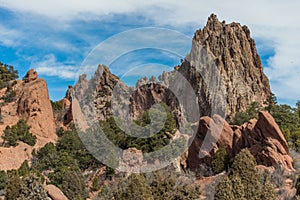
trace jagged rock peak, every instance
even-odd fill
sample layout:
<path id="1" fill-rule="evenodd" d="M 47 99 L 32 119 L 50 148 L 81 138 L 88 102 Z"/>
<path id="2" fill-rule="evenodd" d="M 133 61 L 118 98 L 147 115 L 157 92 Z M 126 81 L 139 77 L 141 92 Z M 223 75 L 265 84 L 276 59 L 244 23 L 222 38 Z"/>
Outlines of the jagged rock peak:
<path id="1" fill-rule="evenodd" d="M 25 83 L 28 83 L 37 79 L 38 78 L 38 74 L 35 70 L 34 72 L 34 69 L 30 69 L 26 74 L 24 78 Z"/>
<path id="2" fill-rule="evenodd" d="M 252 102 L 258 102 L 263 107 L 271 92 L 268 78 L 266 76 L 263 71 L 262 63 L 257 51 L 255 42 L 251 37 L 249 28 L 238 23 L 233 22 L 227 25 L 225 21 L 220 22 L 215 14 L 213 14 L 209 17 L 205 27 L 196 31 L 194 36 L 192 49 L 187 59 L 193 66 L 198 63 L 197 59 L 202 56 L 199 55 L 200 49 L 204 49 L 215 63 L 220 71 L 222 79 L 222 84 L 226 90 L 227 96 L 226 103 L 227 101 L 226 113 L 229 118 L 233 118 L 236 112 L 245 111 Z M 189 76 L 193 75 L 191 70 L 185 69 L 190 74 Z M 200 84 L 201 80 L 194 80 Z M 189 66 L 185 64 L 183 67 L 188 68 Z M 209 112 L 204 112 L 205 114 L 209 114 Z M 208 92 L 204 92 L 205 96 Z"/>

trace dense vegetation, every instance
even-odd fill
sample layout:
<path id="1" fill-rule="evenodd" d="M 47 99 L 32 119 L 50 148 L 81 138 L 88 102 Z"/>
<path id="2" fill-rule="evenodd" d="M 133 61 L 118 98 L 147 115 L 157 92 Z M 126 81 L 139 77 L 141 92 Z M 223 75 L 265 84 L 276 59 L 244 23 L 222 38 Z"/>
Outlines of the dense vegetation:
<path id="1" fill-rule="evenodd" d="M 274 191 L 274 187 L 270 181 L 268 174 L 259 174 L 255 167 L 256 163 L 255 159 L 249 151 L 250 150 L 244 149 L 236 156 L 234 161 L 232 165 L 231 172 L 228 177 L 227 174 L 219 183 L 216 188 L 215 200 L 233 200 L 237 199 L 246 200 L 257 200 L 261 199 L 268 200 L 273 200 L 276 196 Z"/>
<path id="2" fill-rule="evenodd" d="M 147 174 L 132 174 L 127 178 L 123 178 L 118 181 L 103 193 L 99 194 L 100 199 L 112 199 L 125 200 L 130 199 L 153 200 L 159 200 L 163 199 L 174 200 L 191 200 L 198 199 L 200 195 L 200 189 L 198 185 L 194 184 L 193 178 L 176 173 L 173 169 L 168 169 L 162 169 L 162 170 Z"/>
<path id="3" fill-rule="evenodd" d="M 18 71 L 13 69 L 15 68 L 12 66 L 7 65 L 0 62 L 0 89 L 5 88 L 3 87 L 7 87 L 9 86 L 9 82 L 15 80 L 19 77 L 18 75 Z"/>
<path id="4" fill-rule="evenodd" d="M 32 162 L 32 167 L 40 173 L 44 172 L 48 172 L 48 177 L 50 180 L 50 182 L 60 188 L 68 198 L 73 199 L 75 198 L 80 199 L 84 199 L 88 196 L 88 192 L 86 189 L 86 180 L 82 173 L 86 170 L 91 170 L 101 166 L 101 164 L 91 156 L 84 146 L 75 131 L 67 130 L 69 131 L 60 131 L 61 136 L 55 146 L 52 142 L 47 144 L 37 152 L 34 155 Z"/>
<path id="5" fill-rule="evenodd" d="M 214 173 L 216 174 L 220 173 L 225 170 L 229 169 L 230 160 L 229 155 L 228 155 L 224 146 L 225 145 L 221 145 L 217 151 L 212 157 L 212 159 L 211 166 Z"/>
<path id="6" fill-rule="evenodd" d="M 118 127 L 114 119 L 115 118 L 110 118 L 106 121 L 101 121 L 100 123 L 103 130 L 109 140 L 119 147 L 123 149 L 134 148 L 141 150 L 146 153 L 155 151 L 165 146 L 170 143 L 170 140 L 173 136 L 176 130 L 176 122 L 171 112 L 170 108 L 166 104 L 162 104 L 166 111 L 167 115 L 165 123 L 162 129 L 151 137 L 147 138 L 142 138 L 134 137 L 125 133 L 125 132 Z M 141 126 L 139 127 L 143 127 L 151 123 L 148 110 L 141 115 L 135 123 Z M 154 115 L 157 116 L 157 121 L 159 121 L 159 117 L 163 116 L 162 111 L 157 109 L 153 109 Z M 142 132 L 138 129 L 133 131 L 138 132 Z M 151 130 L 148 131 L 151 132 Z"/>
<path id="7" fill-rule="evenodd" d="M 18 143 L 16 142 L 21 141 L 31 146 L 34 146 L 36 143 L 36 136 L 35 136 L 31 133 L 30 132 L 30 126 L 28 126 L 26 121 L 22 119 L 20 119 L 16 124 L 10 127 L 11 126 L 7 126 L 2 136 L 1 136 L 4 142 L 4 145 L 9 147 L 10 146 L 17 146 Z"/>
<path id="8" fill-rule="evenodd" d="M 0 98 L 5 102 L 3 103 L 8 103 L 13 101 L 15 97 L 16 94 L 12 87 L 16 84 L 16 81 L 15 81 L 18 77 L 18 73 L 16 69 L 15 71 L 13 66 L 9 66 L 0 62 L 0 89 L 7 87 L 6 94 Z"/>

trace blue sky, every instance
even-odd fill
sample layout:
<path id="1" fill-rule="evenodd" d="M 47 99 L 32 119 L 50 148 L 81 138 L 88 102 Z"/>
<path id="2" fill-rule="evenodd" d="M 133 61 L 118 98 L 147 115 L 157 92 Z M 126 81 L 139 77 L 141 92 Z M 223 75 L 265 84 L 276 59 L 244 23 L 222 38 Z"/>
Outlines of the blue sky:
<path id="1" fill-rule="evenodd" d="M 22 77 L 30 67 L 36 69 L 41 77 L 47 81 L 51 99 L 56 100 L 61 99 L 64 95 L 68 85 L 73 85 L 78 71 L 83 61 L 98 44 L 119 33 L 137 28 L 152 27 L 167 28 L 185 34 L 191 41 L 185 47 L 188 54 L 194 31 L 203 27 L 209 15 L 213 12 L 217 14 L 220 20 L 225 20 L 229 22 L 236 21 L 248 26 L 257 43 L 257 47 L 264 65 L 264 70 L 270 79 L 272 90 L 277 96 L 280 103 L 287 103 L 293 105 L 300 96 L 299 84 L 300 76 L 300 40 L 299 36 L 300 28 L 298 9 L 300 5 L 298 1 L 291 0 L 285 3 L 281 1 L 267 0 L 263 2 L 255 0 L 247 5 L 236 0 L 219 1 L 213 0 L 209 3 L 201 0 L 190 0 L 179 2 L 175 2 L 171 0 L 154 0 L 145 2 L 135 0 L 113 1 L 91 0 L 66 0 L 62 1 L 54 0 L 46 0 L 42 1 L 34 0 L 23 1 L 19 0 L 0 0 L 0 61 L 15 66 Z M 111 65 L 112 71 L 118 75 L 122 75 L 128 64 L 147 73 L 147 67 L 155 67 L 157 74 L 161 71 L 180 63 L 181 56 L 172 55 L 168 52 L 160 51 L 149 48 L 130 52 L 115 60 Z M 124 80 L 133 85 L 133 79 L 144 75 L 127 73 Z"/>

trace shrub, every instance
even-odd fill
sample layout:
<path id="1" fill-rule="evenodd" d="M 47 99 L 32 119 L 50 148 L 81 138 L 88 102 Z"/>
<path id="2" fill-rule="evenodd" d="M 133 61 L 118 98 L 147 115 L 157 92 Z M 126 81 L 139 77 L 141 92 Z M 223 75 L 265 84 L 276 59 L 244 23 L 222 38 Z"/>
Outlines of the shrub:
<path id="1" fill-rule="evenodd" d="M 226 176 L 219 182 L 219 183 L 216 187 L 215 192 L 216 190 L 215 199 L 216 200 L 232 200 L 236 199 L 234 197 L 232 183 L 230 179 Z"/>
<path id="2" fill-rule="evenodd" d="M 3 103 L 9 103 L 13 101 L 14 101 L 16 94 L 17 93 L 13 90 L 8 90 L 5 95 L 5 97 L 4 95 L 1 99 L 5 102 Z"/>
<path id="3" fill-rule="evenodd" d="M 48 195 L 43 186 L 42 181 L 40 178 L 35 175 L 31 174 L 31 175 L 23 179 L 22 182 L 20 194 L 18 200 L 27 200 L 44 199 L 48 199 Z"/>
<path id="4" fill-rule="evenodd" d="M 214 173 L 216 174 L 220 173 L 228 168 L 230 159 L 224 146 L 225 145 L 221 145 L 215 154 L 213 155 L 212 160 L 211 166 Z"/>
<path id="5" fill-rule="evenodd" d="M 22 164 L 18 170 L 18 175 L 21 176 L 28 176 L 30 172 L 30 168 L 28 164 L 28 162 L 26 159 Z"/>
<path id="6" fill-rule="evenodd" d="M 258 112 L 264 109 L 256 102 L 253 102 L 248 109 L 244 112 L 237 112 L 234 118 L 230 123 L 231 124 L 237 125 L 241 125 L 246 122 L 250 120 L 250 119 L 257 118 L 258 116 Z"/>
<path id="7" fill-rule="evenodd" d="M 27 123 L 25 120 L 21 119 L 16 124 L 11 127 L 7 126 L 5 130 L 4 129 L 4 134 L 1 136 L 7 146 L 17 146 L 17 141 L 21 141 L 30 145 L 30 146 L 34 146 L 36 143 L 36 136 L 32 135 L 33 134 L 29 131 L 31 127 L 27 125 Z"/>
<path id="8" fill-rule="evenodd" d="M 6 192 L 5 196 L 6 200 L 16 200 L 19 196 L 21 192 L 21 188 L 22 184 L 21 179 L 20 180 L 19 176 L 16 175 L 12 177 L 9 181 L 7 185 Z"/>
<path id="9" fill-rule="evenodd" d="M 252 154 L 250 153 L 248 149 L 244 149 L 236 156 L 232 165 L 232 171 L 233 175 L 239 176 L 241 178 L 242 184 L 246 187 L 245 194 L 246 199 L 259 199 L 261 188 L 260 181 L 260 177 L 255 167 L 256 167 L 256 161 Z"/>
<path id="10" fill-rule="evenodd" d="M 1 190 L 5 189 L 8 181 L 8 176 L 6 172 L 4 171 L 0 171 L 0 190 Z"/>
<path id="11" fill-rule="evenodd" d="M 53 111 L 62 111 L 63 110 L 63 106 L 61 101 L 51 101 L 51 103 Z"/>
<path id="12" fill-rule="evenodd" d="M 92 191 L 98 191 L 100 188 L 99 180 L 98 177 L 95 177 L 92 182 L 91 192 Z"/>
<path id="13" fill-rule="evenodd" d="M 135 148 L 141 150 L 145 153 L 153 152 L 165 146 L 170 143 L 172 137 L 175 133 L 176 127 L 176 122 L 171 112 L 170 108 L 167 105 L 163 104 L 162 105 L 165 109 L 167 114 L 165 123 L 162 129 L 157 133 L 150 137 L 146 138 L 141 138 L 135 137 L 128 135 L 118 127 L 116 122 L 115 122 L 114 118 L 110 118 L 105 121 L 100 121 L 100 124 L 103 129 L 104 134 L 105 133 L 109 140 L 113 142 L 114 144 L 122 149 Z M 140 127 L 134 127 L 136 128 L 129 127 L 133 132 L 137 133 L 141 132 L 140 126 L 141 127 L 144 127 L 150 123 L 149 113 L 150 112 L 146 111 L 138 117 L 138 119 L 136 122 Z M 163 116 L 162 111 L 154 108 L 152 115 L 159 117 Z M 151 132 L 150 128 L 147 132 Z M 159 121 L 161 120 L 156 120 Z"/>

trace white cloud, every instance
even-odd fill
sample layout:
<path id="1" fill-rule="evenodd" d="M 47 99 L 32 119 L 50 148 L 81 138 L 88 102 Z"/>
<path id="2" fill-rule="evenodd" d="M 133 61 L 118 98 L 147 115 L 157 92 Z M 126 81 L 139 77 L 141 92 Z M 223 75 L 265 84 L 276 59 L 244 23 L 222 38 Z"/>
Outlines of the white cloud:
<path id="1" fill-rule="evenodd" d="M 298 84 L 300 77 L 299 73 L 300 61 L 300 25 L 299 21 L 300 17 L 299 6 L 300 8 L 300 1 L 296 0 L 283 1 L 277 0 L 267 0 L 263 1 L 259 0 L 248 1 L 232 0 L 221 1 L 213 0 L 209 1 L 199 0 L 187 0 L 183 1 L 165 0 L 139 1 L 141 0 L 112 0 L 108 1 L 100 0 L 88 0 L 84 1 L 80 0 L 26 0 L 0 0 L 0 7 L 8 8 L 12 10 L 37 14 L 60 20 L 93 19 L 110 14 L 134 14 L 143 16 L 147 19 L 153 20 L 157 25 L 170 25 L 175 27 L 190 23 L 199 25 L 204 23 L 212 11 L 218 15 L 220 20 L 226 19 L 227 22 L 236 21 L 249 26 L 254 37 L 264 40 L 270 40 L 274 43 L 275 53 L 273 58 L 269 60 L 268 65 L 265 71 L 270 78 L 274 92 L 279 98 L 300 99 L 300 90 Z M 2 39 L 1 43 L 12 44 L 12 40 L 6 40 L 0 35 Z M 44 71 L 48 70 L 45 67 Z"/>
<path id="2" fill-rule="evenodd" d="M 16 46 L 17 44 L 18 39 L 20 35 L 20 33 L 16 30 L 7 28 L 4 26 L 0 24 L 0 45 L 11 47 Z"/>
<path id="3" fill-rule="evenodd" d="M 78 67 L 62 64 L 64 63 L 57 62 L 56 57 L 53 55 L 52 54 L 45 56 L 45 58 L 40 62 L 33 62 L 31 65 L 31 67 L 35 68 L 37 72 L 41 75 L 48 76 L 55 76 L 64 79 L 73 80 L 77 77 L 77 73 Z"/>

